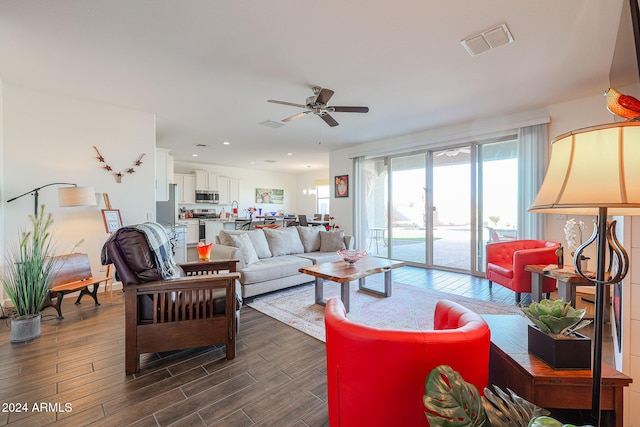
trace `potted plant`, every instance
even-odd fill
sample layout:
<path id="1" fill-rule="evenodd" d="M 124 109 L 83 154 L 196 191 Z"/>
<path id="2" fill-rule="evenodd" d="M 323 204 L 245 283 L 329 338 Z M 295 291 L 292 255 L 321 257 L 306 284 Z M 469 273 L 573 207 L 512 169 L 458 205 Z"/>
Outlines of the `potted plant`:
<path id="1" fill-rule="evenodd" d="M 54 256 L 49 229 L 53 221 L 51 214 L 45 215 L 45 209 L 42 205 L 39 217 L 29 216 L 33 229 L 29 231 L 21 231 L 21 237 L 19 243 L 9 248 L 1 279 L 4 289 L 15 308 L 15 312 L 11 320 L 11 342 L 27 342 L 40 336 L 40 311 L 49 291 L 49 286 L 54 275 Z"/>
<path id="2" fill-rule="evenodd" d="M 591 323 L 591 320 L 583 320 L 586 310 L 582 309 L 578 310 L 573 308 L 569 303 L 562 300 L 552 300 L 544 299 L 538 303 L 534 302 L 529 306 L 521 308 L 522 312 L 535 324 L 528 327 L 528 346 L 529 352 L 537 356 L 555 369 L 591 369 L 591 339 L 576 332 L 583 327 Z"/>
<path id="3" fill-rule="evenodd" d="M 426 410 L 425 414 L 431 426 L 474 426 L 497 427 L 576 427 L 562 422 L 548 416 L 550 412 L 533 404 L 522 398 L 510 390 L 508 394 L 494 384 L 495 393 L 488 388 L 484 388 L 484 396 L 481 396 L 474 385 L 466 382 L 457 371 L 446 365 L 440 365 L 432 370 L 425 381 L 425 393 L 423 401 Z"/>
<path id="4" fill-rule="evenodd" d="M 576 221 L 573 217 L 572 219 L 567 220 L 564 227 L 565 238 L 572 258 L 575 258 L 575 252 L 583 242 L 583 232 L 585 225 L 583 221 Z M 579 260 L 580 268 L 583 272 L 587 270 L 587 263 L 590 258 L 581 254 Z"/>

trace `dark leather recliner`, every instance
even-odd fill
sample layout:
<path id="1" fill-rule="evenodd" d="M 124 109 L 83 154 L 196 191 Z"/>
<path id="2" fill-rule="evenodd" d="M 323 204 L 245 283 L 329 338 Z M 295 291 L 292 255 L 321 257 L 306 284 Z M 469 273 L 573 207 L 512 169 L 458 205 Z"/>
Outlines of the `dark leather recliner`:
<path id="1" fill-rule="evenodd" d="M 124 228 L 117 231 L 105 244 L 103 250 L 107 263 L 113 263 L 116 269 L 116 278 L 122 282 L 125 298 L 125 369 L 127 374 L 132 374 L 140 369 L 140 354 L 175 350 L 220 344 L 226 344 L 226 359 L 235 358 L 235 343 L 239 322 L 239 312 L 242 302 L 235 285 L 240 273 L 235 273 L 237 260 L 221 260 L 180 264 L 178 269 L 180 278 L 163 280 L 155 264 L 154 257 L 143 233 L 134 229 Z"/>

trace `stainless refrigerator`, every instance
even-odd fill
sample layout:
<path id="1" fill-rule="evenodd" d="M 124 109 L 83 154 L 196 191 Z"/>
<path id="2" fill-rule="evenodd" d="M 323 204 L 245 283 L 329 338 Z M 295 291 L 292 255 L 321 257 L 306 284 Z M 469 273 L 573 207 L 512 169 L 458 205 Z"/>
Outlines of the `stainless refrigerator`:
<path id="1" fill-rule="evenodd" d="M 161 224 L 166 225 L 175 225 L 178 221 L 179 216 L 178 197 L 178 189 L 177 184 L 169 184 L 169 201 L 156 202 L 156 221 Z"/>

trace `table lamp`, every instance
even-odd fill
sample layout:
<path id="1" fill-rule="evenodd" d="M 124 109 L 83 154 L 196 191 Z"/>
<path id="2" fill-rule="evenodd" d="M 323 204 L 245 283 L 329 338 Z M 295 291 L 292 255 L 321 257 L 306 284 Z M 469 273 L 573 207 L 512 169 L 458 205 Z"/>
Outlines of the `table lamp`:
<path id="1" fill-rule="evenodd" d="M 606 286 L 623 280 L 628 271 L 629 263 L 628 255 L 615 235 L 615 221 L 607 221 L 607 215 L 640 215 L 640 137 L 640 122 L 625 122 L 580 129 L 558 137 L 552 142 L 550 160 L 544 180 L 529 210 L 539 213 L 585 215 L 597 215 L 597 222 L 592 236 L 575 251 L 574 265 L 578 273 L 596 286 L 596 301 L 594 319 L 594 339 L 592 401 L 592 416 L 599 427 L 601 418 L 600 409 L 603 328 Z M 577 261 L 585 248 L 596 241 L 596 277 L 585 276 Z"/>

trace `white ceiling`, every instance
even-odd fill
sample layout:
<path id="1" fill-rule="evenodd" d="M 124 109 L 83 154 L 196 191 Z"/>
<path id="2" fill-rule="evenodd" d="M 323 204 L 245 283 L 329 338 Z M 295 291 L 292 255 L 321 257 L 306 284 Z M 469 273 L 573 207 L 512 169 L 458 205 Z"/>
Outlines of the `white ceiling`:
<path id="1" fill-rule="evenodd" d="M 0 5 L 0 79 L 9 83 L 157 114 L 157 146 L 171 149 L 176 160 L 296 172 L 328 167 L 328 152 L 346 146 L 407 134 L 439 126 L 532 109 L 605 91 L 615 42 L 622 0 L 486 0 L 482 1 L 374 0 L 188 0 L 1 0 Z M 368 114 L 333 113 L 340 126 L 331 128 L 318 117 L 310 114 L 275 130 L 258 124 L 266 120 L 278 121 L 301 111 L 295 107 L 266 103 L 269 98 L 303 104 L 315 84 L 336 91 L 329 104 L 369 106 Z M 506 23 L 516 41 L 472 58 L 459 41 L 501 23 Z"/>

